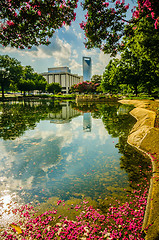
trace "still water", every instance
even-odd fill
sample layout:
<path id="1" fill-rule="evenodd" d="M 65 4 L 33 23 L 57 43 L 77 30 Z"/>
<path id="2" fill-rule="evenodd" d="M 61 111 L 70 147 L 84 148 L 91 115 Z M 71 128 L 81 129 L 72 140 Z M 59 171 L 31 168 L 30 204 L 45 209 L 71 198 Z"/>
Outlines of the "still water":
<path id="1" fill-rule="evenodd" d="M 26 203 L 36 200 L 42 202 L 51 197 L 55 196 L 66 200 L 72 197 L 81 198 L 85 196 L 95 199 L 118 195 L 123 193 L 125 188 L 129 188 L 135 178 L 136 183 L 139 181 L 138 176 L 138 160 L 136 153 L 126 142 L 127 136 L 135 121 L 129 114 L 131 107 L 111 103 L 107 104 L 77 105 L 73 103 L 37 102 L 27 102 L 13 103 L 4 103 L 0 105 L 0 195 L 0 201 L 9 202 L 11 199 L 19 203 Z M 142 168 L 146 168 L 145 162 Z"/>

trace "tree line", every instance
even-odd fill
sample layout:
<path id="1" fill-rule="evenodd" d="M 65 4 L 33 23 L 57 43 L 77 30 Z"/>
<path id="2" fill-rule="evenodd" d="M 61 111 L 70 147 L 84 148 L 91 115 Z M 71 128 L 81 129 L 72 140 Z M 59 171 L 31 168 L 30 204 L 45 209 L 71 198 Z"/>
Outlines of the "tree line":
<path id="1" fill-rule="evenodd" d="M 28 92 L 36 90 L 40 92 L 44 92 L 46 91 L 50 93 L 56 93 L 60 92 L 62 88 L 58 83 L 54 83 L 48 84 L 46 80 L 42 75 L 35 72 L 34 73 L 34 69 L 30 66 L 22 66 L 20 62 L 17 59 L 9 57 L 8 55 L 0 55 L 0 86 L 2 94 L 3 99 L 4 97 L 5 91 L 11 90 L 15 92 L 16 91 L 22 91 L 25 97 L 26 91 Z"/>
<path id="2" fill-rule="evenodd" d="M 122 42 L 122 49 L 116 58 L 114 57 L 110 60 L 109 64 L 106 66 L 102 76 L 96 75 L 92 77 L 91 82 L 83 84 L 79 84 L 75 86 L 73 86 L 72 91 L 85 92 L 103 92 L 113 94 L 121 93 L 122 94 L 132 93 L 136 95 L 136 96 L 140 93 L 144 93 L 150 96 L 154 95 L 158 96 L 159 92 L 159 33 L 159 29 L 156 29 L 153 27 L 154 23 L 153 18 L 143 17 L 142 20 L 138 21 L 129 33 L 123 37 Z M 130 26 L 125 27 L 129 28 Z"/>
<path id="3" fill-rule="evenodd" d="M 2 0 L 0 3 L 0 17 L 1 15 L 0 23 L 1 27 L 0 42 L 3 46 L 10 46 L 22 49 L 26 48 L 30 49 L 33 45 L 37 46 L 43 44 L 47 45 L 50 44 L 49 39 L 56 33 L 54 32 L 65 25 L 71 25 L 71 22 L 76 20 L 76 14 L 75 10 L 78 6 L 78 0 L 49 0 L 30 0 L 24 1 L 20 0 L 10 1 Z M 131 10 L 132 14 L 128 20 L 127 16 L 130 7 L 126 0 L 98 0 L 94 1 L 90 0 L 83 0 L 81 4 L 82 8 L 86 13 L 85 18 L 79 26 L 84 30 L 86 37 L 85 46 L 88 48 L 92 48 L 96 47 L 101 49 L 105 53 L 110 53 L 114 55 L 121 50 L 122 46 L 121 43 L 123 36 L 132 30 L 133 26 L 142 21 L 143 17 L 151 18 L 153 21 L 153 28 L 158 29 L 159 23 L 159 0 L 139 0 L 135 1 L 134 6 Z"/>
<path id="4" fill-rule="evenodd" d="M 112 59 L 105 69 L 100 86 L 95 85 L 93 82 L 88 84 L 84 83 L 74 87 L 73 91 L 80 91 L 91 92 L 102 91 L 111 93 L 126 92 L 134 92 L 137 96 L 139 92 L 145 92 L 150 95 L 158 91 L 159 87 L 159 23 L 159 0 L 137 0 L 134 7 L 131 10 L 132 16 L 128 18 L 129 4 L 123 0 L 98 0 L 94 1 L 90 0 L 84 0 L 81 5 L 86 13 L 85 20 L 80 23 L 80 27 L 85 31 L 85 46 L 89 49 L 94 48 L 98 48 L 105 53 L 109 53 L 113 57 L 119 56 Z M 76 18 L 75 10 L 78 6 L 78 0 L 65 1 L 61 0 L 57 1 L 53 0 L 48 1 L 44 0 L 38 0 L 34 1 L 30 0 L 26 1 L 19 0 L 13 1 L 6 1 L 4 0 L 0 2 L 1 27 L 0 42 L 3 46 L 9 46 L 22 49 L 43 44 L 47 46 L 50 42 L 48 39 L 52 37 L 56 30 L 66 25 L 70 25 Z M 20 88 L 25 85 L 25 89 L 27 88 L 26 77 L 22 77 L 21 86 L 17 84 L 20 73 L 16 74 L 8 75 L 8 70 L 0 72 L 1 76 L 1 89 L 3 93 L 5 86 L 4 82 L 10 86 L 17 86 Z M 17 63 L 16 72 L 20 72 L 20 68 Z M 11 79 L 8 84 L 6 79 Z M 14 77 L 14 85 L 12 83 Z M 33 82 L 35 83 L 35 78 Z"/>

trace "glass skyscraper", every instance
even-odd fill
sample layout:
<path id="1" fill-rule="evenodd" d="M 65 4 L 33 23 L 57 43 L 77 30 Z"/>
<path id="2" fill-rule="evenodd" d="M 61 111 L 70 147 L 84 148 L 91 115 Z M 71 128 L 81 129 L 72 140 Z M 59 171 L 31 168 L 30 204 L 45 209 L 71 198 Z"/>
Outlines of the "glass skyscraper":
<path id="1" fill-rule="evenodd" d="M 91 79 L 92 65 L 91 58 L 89 57 L 83 57 L 83 81 L 91 81 Z"/>

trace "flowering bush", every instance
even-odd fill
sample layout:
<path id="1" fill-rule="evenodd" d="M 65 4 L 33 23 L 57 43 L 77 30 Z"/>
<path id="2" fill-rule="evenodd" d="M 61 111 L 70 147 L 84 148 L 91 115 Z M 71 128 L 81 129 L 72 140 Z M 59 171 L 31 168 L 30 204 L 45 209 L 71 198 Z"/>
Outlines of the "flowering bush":
<path id="1" fill-rule="evenodd" d="M 1 27 L 0 42 L 3 46 L 12 45 L 10 46 L 20 48 L 22 49 L 26 47 L 30 48 L 34 45 L 38 45 L 42 44 L 49 45 L 49 38 L 52 37 L 55 31 L 65 25 L 70 25 L 76 18 L 75 7 L 76 9 L 78 0 L 57 0 L 59 1 L 51 0 L 50 1 L 44 0 L 39 0 L 35 1 L 29 0 L 2 0 L 0 3 L 0 12 L 1 18 L 0 23 Z M 129 8 L 129 4 L 125 4 L 125 0 L 108 1 L 102 0 L 98 0 L 94 1 L 90 0 L 85 0 L 83 4 L 83 9 L 88 11 L 85 16 L 86 21 L 80 23 L 81 28 L 83 29 L 88 40 L 85 46 L 89 48 L 93 47 L 97 47 L 101 49 L 105 52 L 110 52 L 115 55 L 119 47 L 119 41 L 124 34 L 124 27 L 128 24 L 134 23 L 144 16 L 151 17 L 154 21 L 155 28 L 157 29 L 159 24 L 159 0 L 138 0 L 138 5 L 132 9 L 132 18 L 130 21 L 126 20 L 126 14 Z"/>
<path id="2" fill-rule="evenodd" d="M 84 81 L 85 82 L 81 82 L 72 86 L 71 89 L 72 93 L 73 92 L 85 93 L 96 92 L 98 87 L 99 87 L 100 84 L 99 83 L 95 83 Z"/>
<path id="3" fill-rule="evenodd" d="M 117 52 L 123 49 L 121 42 L 122 39 L 125 34 L 131 34 L 133 28 L 136 24 L 139 21 L 143 18 L 151 17 L 154 21 L 154 29 L 157 29 L 159 25 L 159 0 L 137 0 L 138 4 L 132 10 L 132 16 L 130 20 L 126 19 L 126 15 L 129 9 L 129 4 L 126 4 L 124 0 L 111 1 L 111 5 L 110 3 L 103 0 L 93 2 L 90 0 L 83 2 L 83 9 L 87 11 L 85 18 L 86 20 L 81 23 L 80 26 L 85 32 L 85 46 L 89 49 L 95 47 L 99 48 L 105 53 L 111 53 L 113 57 Z M 128 25 L 130 28 L 125 29 Z"/>
<path id="4" fill-rule="evenodd" d="M 66 24 L 70 25 L 72 20 L 75 20 L 76 14 L 74 11 L 77 6 L 77 0 L 72 0 L 66 1 L 62 0 L 58 1 L 52 0 L 47 1 L 45 0 L 35 1 L 29 0 L 25 1 L 19 0 L 2 0 L 0 3 L 0 13 L 1 17 L 0 24 L 1 31 L 0 38 L 0 42 L 3 46 L 12 45 L 10 46 L 23 49 L 25 47 L 31 48 L 33 44 L 34 45 L 38 45 L 43 44 L 47 45 L 50 43 L 48 39 L 52 36 L 56 29 L 61 27 Z"/>

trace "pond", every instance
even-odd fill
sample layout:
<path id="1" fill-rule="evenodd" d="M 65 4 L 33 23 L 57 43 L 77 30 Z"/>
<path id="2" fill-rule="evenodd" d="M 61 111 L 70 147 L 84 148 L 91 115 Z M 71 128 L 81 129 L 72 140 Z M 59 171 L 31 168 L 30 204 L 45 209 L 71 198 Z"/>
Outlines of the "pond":
<path id="1" fill-rule="evenodd" d="M 138 174 L 141 170 L 146 172 L 149 162 L 142 154 L 135 151 L 132 147 L 127 144 L 127 138 L 128 134 L 136 120 L 128 113 L 133 108 L 130 106 L 120 105 L 119 103 L 89 104 L 78 105 L 74 103 L 64 102 L 66 103 L 40 101 L 42 102 L 14 102 L 2 103 L 0 106 L 0 163 L 0 203 L 3 207 L 11 202 L 15 202 L 19 204 L 23 204 L 35 201 L 43 202 L 52 197 L 57 197 L 61 199 L 67 200 L 72 197 L 77 198 L 89 197 L 95 200 L 103 199 L 107 196 L 116 196 L 125 194 L 125 189 L 129 190 L 132 187 L 136 187 L 139 182 L 143 181 Z"/>

